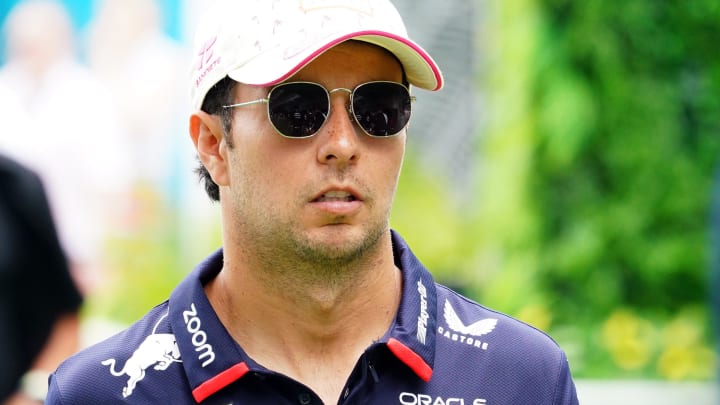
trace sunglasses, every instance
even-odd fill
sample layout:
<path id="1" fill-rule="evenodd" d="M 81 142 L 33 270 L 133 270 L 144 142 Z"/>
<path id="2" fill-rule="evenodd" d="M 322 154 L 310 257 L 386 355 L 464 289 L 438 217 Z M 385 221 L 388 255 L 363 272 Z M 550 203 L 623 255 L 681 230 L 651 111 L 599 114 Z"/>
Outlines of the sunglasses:
<path id="1" fill-rule="evenodd" d="M 367 135 L 374 137 L 389 137 L 397 135 L 408 125 L 411 114 L 411 103 L 415 98 L 410 96 L 408 88 L 400 83 L 387 81 L 373 81 L 358 85 L 352 90 L 345 88 L 338 88 L 329 91 L 319 84 L 310 82 L 291 82 L 278 85 L 272 88 L 266 98 L 223 106 L 223 108 L 241 107 L 262 103 L 267 104 L 267 112 L 270 123 L 279 134 L 288 138 L 305 138 L 315 135 L 328 119 L 330 112 L 330 95 L 338 91 L 347 92 L 350 98 L 350 102 L 347 108 L 349 115 Z"/>

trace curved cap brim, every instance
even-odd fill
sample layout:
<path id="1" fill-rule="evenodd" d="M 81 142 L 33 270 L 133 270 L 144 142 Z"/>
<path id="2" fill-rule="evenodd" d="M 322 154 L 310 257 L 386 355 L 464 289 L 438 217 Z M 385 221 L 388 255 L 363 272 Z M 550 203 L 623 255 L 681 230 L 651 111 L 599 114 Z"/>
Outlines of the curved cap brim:
<path id="1" fill-rule="evenodd" d="M 263 86 L 271 86 L 285 81 L 326 51 L 343 42 L 350 40 L 356 40 L 370 43 L 383 48 L 395 55 L 402 65 L 409 83 L 414 86 L 424 89 L 434 91 L 441 89 L 443 85 L 443 76 L 437 64 L 427 52 L 411 40 L 384 31 L 358 31 L 337 36 L 329 40 L 322 41 L 296 52 L 291 48 L 274 48 L 260 54 L 243 65 L 229 72 L 228 76 L 241 83 Z"/>

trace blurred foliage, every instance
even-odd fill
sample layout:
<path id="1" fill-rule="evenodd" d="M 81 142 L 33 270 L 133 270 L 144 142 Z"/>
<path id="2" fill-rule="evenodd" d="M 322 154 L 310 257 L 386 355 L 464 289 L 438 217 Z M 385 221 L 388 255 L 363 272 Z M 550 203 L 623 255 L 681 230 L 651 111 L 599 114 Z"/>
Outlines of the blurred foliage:
<path id="1" fill-rule="evenodd" d="M 220 225 L 216 218 L 203 218 L 199 220 L 193 215 L 183 214 L 179 206 L 163 199 L 156 189 L 140 183 L 135 189 L 132 198 L 133 206 L 124 221 L 124 232 L 114 232 L 107 241 L 106 279 L 97 290 L 91 292 L 83 315 L 88 318 L 107 318 L 122 325 L 128 325 L 168 298 L 175 286 L 207 256 L 221 245 L 220 236 Z"/>
<path id="2" fill-rule="evenodd" d="M 713 375 L 714 359 L 708 309 L 708 216 L 714 169 L 720 156 L 720 63 L 716 49 L 720 41 L 720 4 L 717 0 L 604 2 L 597 0 L 509 0 L 484 4 L 485 25 L 477 40 L 485 62 L 477 85 L 488 107 L 479 156 L 477 191 L 471 207 L 454 206 L 441 197 L 450 194 L 430 170 L 421 171 L 410 154 L 397 199 L 403 212 L 393 211 L 393 226 L 400 230 L 440 280 L 462 285 L 473 298 L 548 331 L 567 350 L 574 374 L 581 377 L 642 377 L 676 379 L 707 379 Z"/>
<path id="3" fill-rule="evenodd" d="M 710 352 L 707 305 L 708 254 L 708 216 L 714 171 L 720 156 L 720 59 L 711 55 L 720 38 L 720 4 L 716 1 L 671 2 L 637 1 L 618 3 L 587 1 L 544 0 L 539 2 L 538 44 L 534 56 L 529 118 L 533 123 L 533 153 L 528 188 L 532 208 L 537 214 L 541 237 L 537 242 L 539 287 L 554 294 L 549 300 L 558 324 L 603 324 L 602 347 L 611 353 L 614 365 L 622 371 L 676 379 L 706 377 L 711 375 Z M 637 349 L 618 353 L 611 337 L 635 333 Z M 577 361 L 579 373 L 614 375 L 614 370 L 593 370 L 593 362 Z M 619 318 L 632 321 L 614 329 Z M 655 332 L 667 337 L 653 340 Z M 683 341 L 684 333 L 694 336 Z M 628 338 L 621 345 L 634 341 Z"/>

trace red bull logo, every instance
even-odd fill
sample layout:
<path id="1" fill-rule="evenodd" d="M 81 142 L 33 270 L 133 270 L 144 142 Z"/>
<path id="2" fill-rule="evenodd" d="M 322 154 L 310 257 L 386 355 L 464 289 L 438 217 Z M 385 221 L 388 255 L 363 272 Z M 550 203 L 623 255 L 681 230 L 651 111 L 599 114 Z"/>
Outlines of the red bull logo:
<path id="1" fill-rule="evenodd" d="M 181 362 L 179 349 L 174 334 L 152 334 L 146 338 L 125 363 L 121 370 L 115 370 L 116 359 L 112 358 L 101 362 L 102 364 L 110 367 L 110 373 L 115 377 L 127 376 L 128 380 L 126 385 L 123 389 L 123 397 L 126 398 L 132 394 L 138 382 L 144 379 L 146 373 L 146 369 L 152 366 L 156 370 L 166 370 L 172 363 Z"/>

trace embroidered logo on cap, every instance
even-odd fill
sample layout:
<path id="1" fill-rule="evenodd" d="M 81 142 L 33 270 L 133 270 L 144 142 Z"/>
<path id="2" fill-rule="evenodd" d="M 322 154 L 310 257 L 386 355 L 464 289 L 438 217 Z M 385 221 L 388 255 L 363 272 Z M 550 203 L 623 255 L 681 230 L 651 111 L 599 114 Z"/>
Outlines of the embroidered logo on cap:
<path id="1" fill-rule="evenodd" d="M 200 84 L 209 73 L 220 63 L 221 57 L 219 56 L 213 60 L 214 54 L 213 47 L 217 41 L 217 36 L 213 36 L 203 44 L 197 54 L 199 61 L 196 68 L 198 75 L 195 81 L 196 88 Z"/>

